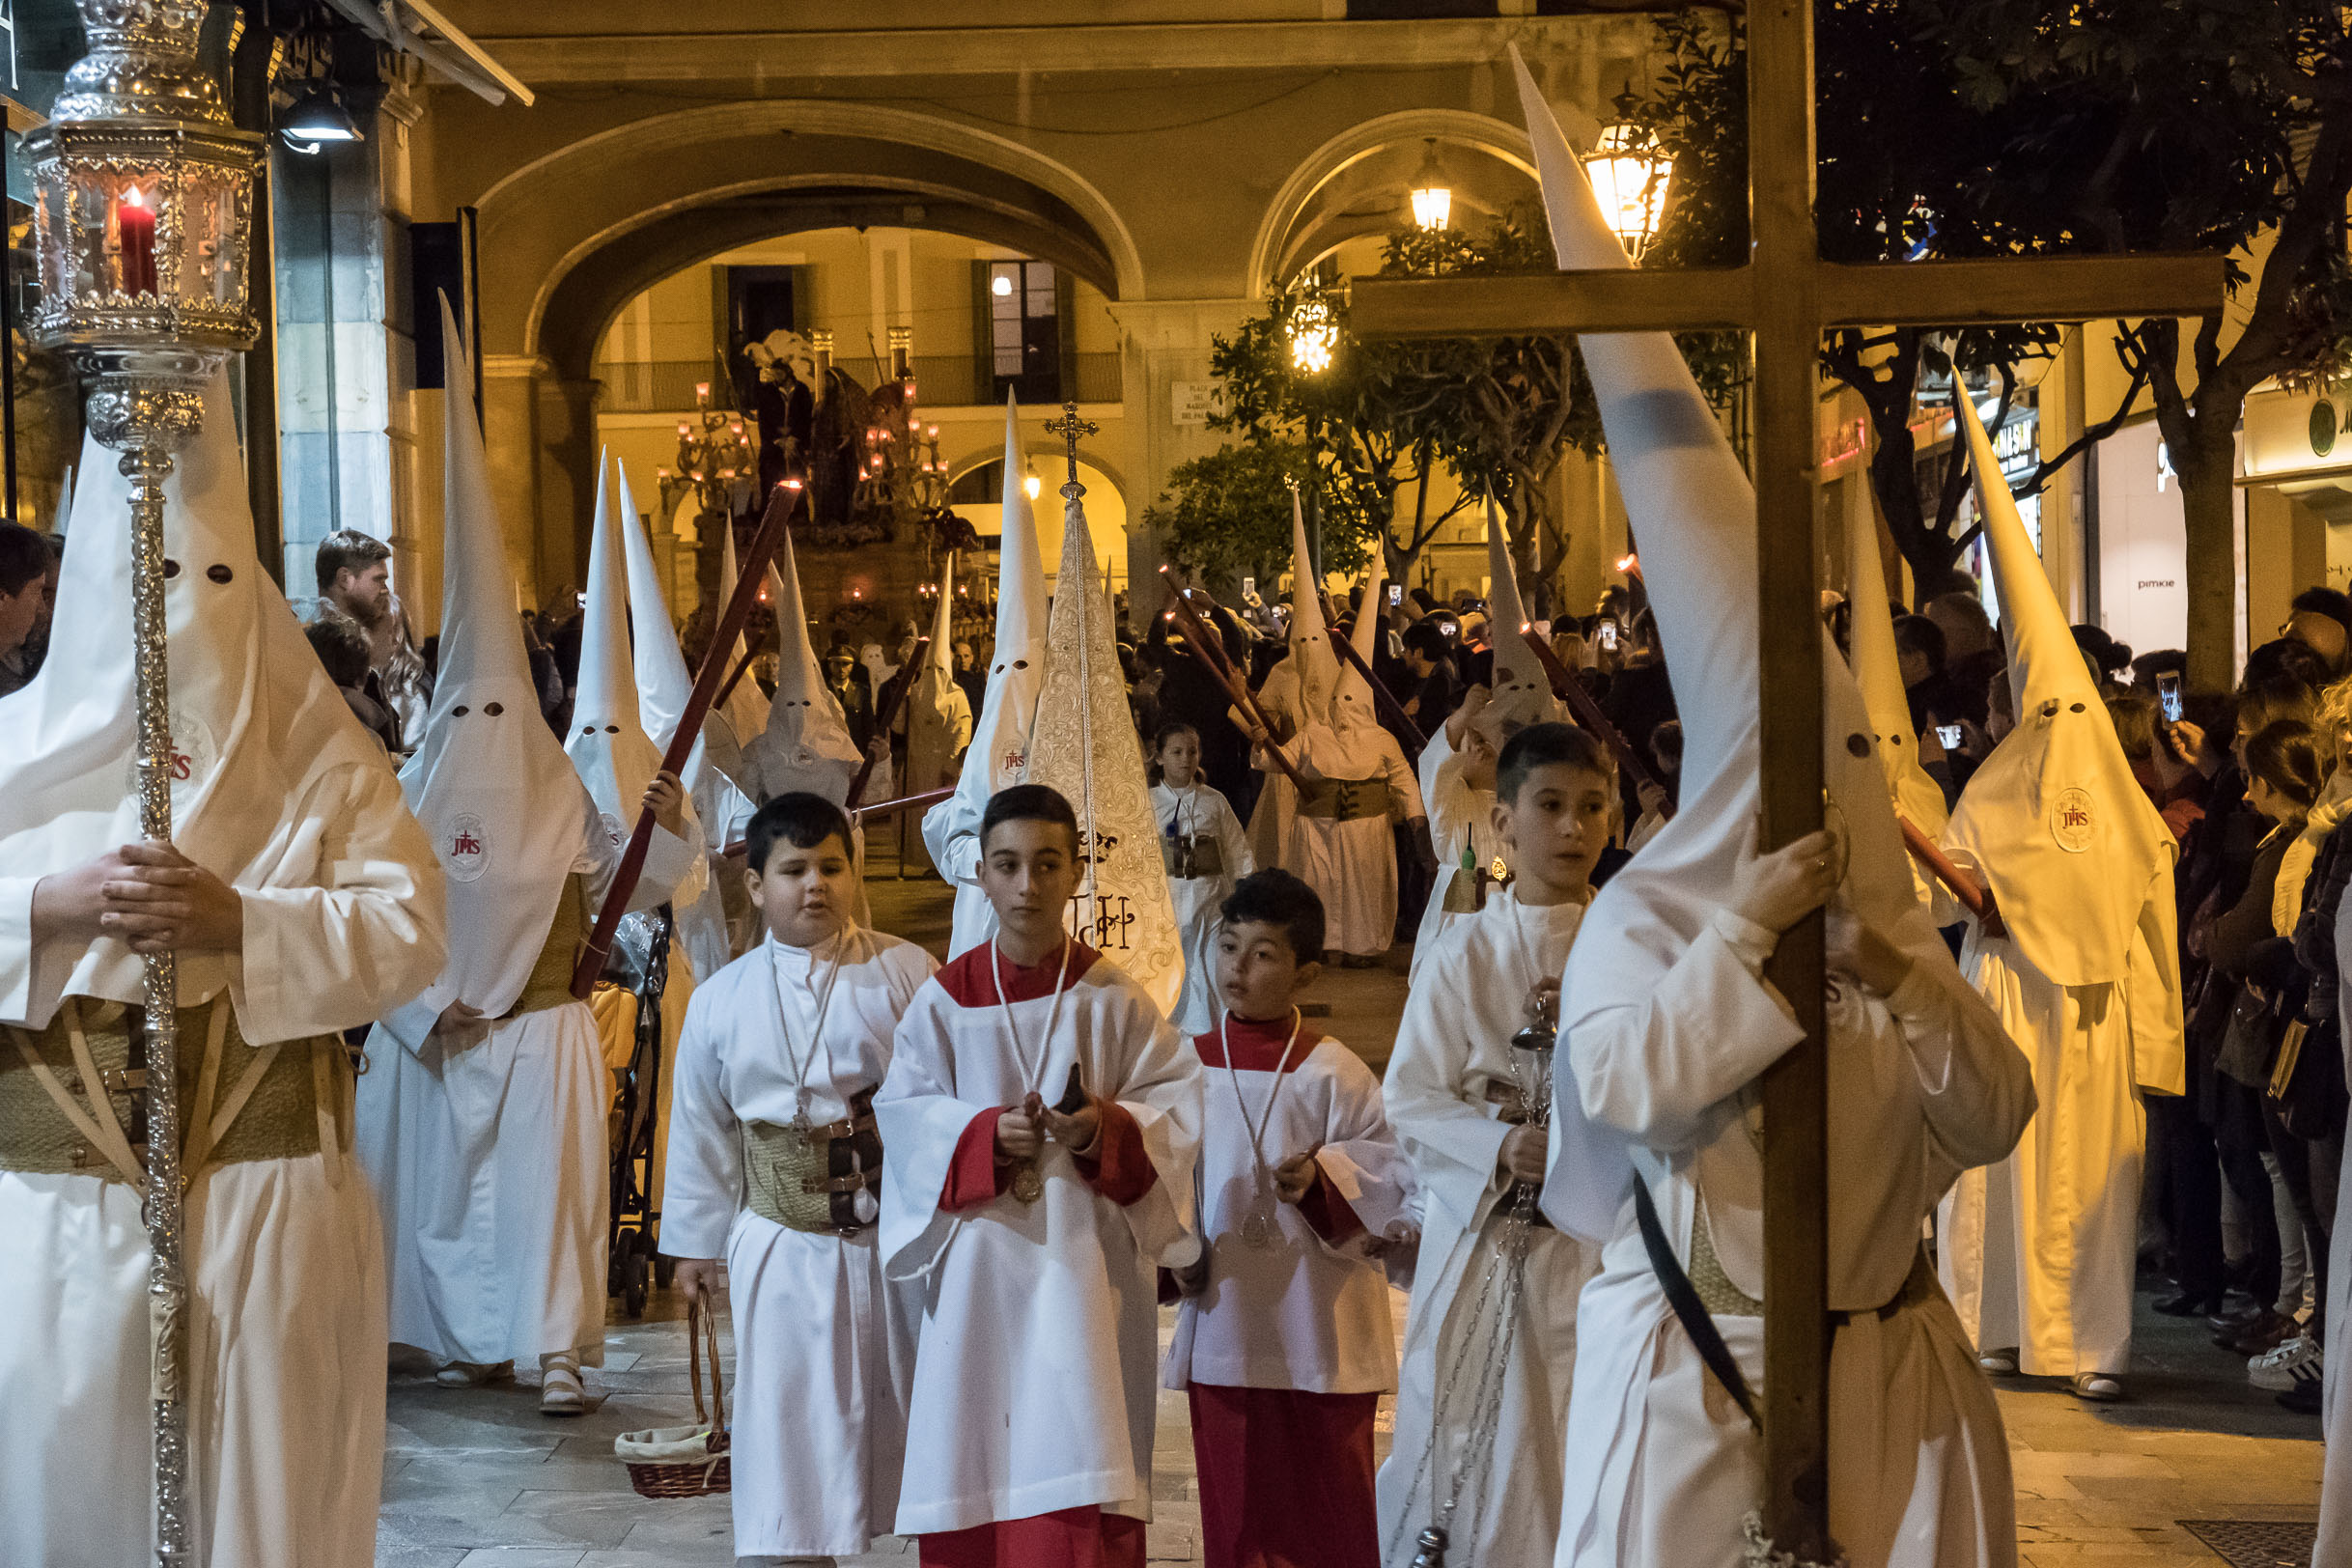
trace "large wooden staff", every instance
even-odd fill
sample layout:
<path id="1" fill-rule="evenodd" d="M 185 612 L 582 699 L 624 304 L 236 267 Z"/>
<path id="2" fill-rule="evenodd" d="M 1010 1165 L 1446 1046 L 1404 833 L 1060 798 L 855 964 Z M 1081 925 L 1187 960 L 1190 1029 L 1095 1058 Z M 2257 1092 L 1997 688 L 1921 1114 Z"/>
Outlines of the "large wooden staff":
<path id="1" fill-rule="evenodd" d="M 1579 725 L 1600 738 L 1616 758 L 1620 767 L 1639 785 L 1664 786 L 1651 769 L 1605 714 L 1580 681 L 1565 667 L 1548 642 L 1534 630 L 1531 623 L 1522 623 L 1521 634 L 1543 667 L 1554 695 L 1567 705 Z M 1661 805 L 1662 814 L 1670 820 L 1676 807 L 1669 796 Z"/>
<path id="2" fill-rule="evenodd" d="M 949 798 L 957 792 L 953 785 L 879 803 L 875 806 L 851 808 L 850 812 L 854 822 L 859 823 L 927 807 Z"/>
<path id="3" fill-rule="evenodd" d="M 925 635 L 917 640 L 913 653 L 903 664 L 888 686 L 877 717 L 874 736 L 885 742 L 930 646 L 931 638 Z M 877 760 L 869 742 L 864 762 L 851 783 L 843 803 L 844 812 L 855 814 Z"/>
<path id="4" fill-rule="evenodd" d="M 1427 737 L 1354 647 L 1351 639 L 1330 630 L 1328 638 L 1367 684 L 1376 700 L 1410 736 L 1416 750 L 1426 749 Z M 1330 599 L 1325 595 L 1327 628 L 1334 625 Z"/>
<path id="5" fill-rule="evenodd" d="M 721 686 L 714 699 L 714 706 L 724 705 L 749 670 L 757 655 L 757 650 L 748 648 Z"/>
<path id="6" fill-rule="evenodd" d="M 1246 684 L 1225 658 L 1221 637 L 1191 609 L 1183 590 L 1177 588 L 1171 578 L 1167 585 L 1172 597 L 1170 613 L 1180 621 L 1193 657 L 1226 692 L 1238 711 L 1249 715 L 1269 740 L 1263 748 L 1302 794 L 1311 787 L 1274 741 L 1273 725 Z M 1160 570 L 1165 576 L 1170 569 L 1163 565 Z"/>
<path id="7" fill-rule="evenodd" d="M 755 601 L 765 564 L 779 545 L 802 492 L 798 484 L 787 480 L 770 492 L 768 507 L 753 539 L 735 591 L 717 622 L 691 692 L 659 766 L 661 771 L 676 774 L 685 768 L 725 673 L 728 652 L 746 622 Z M 642 807 L 592 932 L 575 965 L 570 991 L 576 999 L 590 996 L 609 954 L 617 928 L 641 876 L 656 822 L 651 805 Z"/>

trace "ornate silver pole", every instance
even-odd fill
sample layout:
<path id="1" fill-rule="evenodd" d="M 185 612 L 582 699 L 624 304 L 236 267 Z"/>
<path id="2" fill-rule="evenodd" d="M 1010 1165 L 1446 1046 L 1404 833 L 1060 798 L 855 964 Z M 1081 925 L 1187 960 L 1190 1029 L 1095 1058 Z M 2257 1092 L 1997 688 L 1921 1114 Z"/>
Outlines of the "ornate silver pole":
<path id="1" fill-rule="evenodd" d="M 27 324 L 37 343 L 67 352 L 90 384 L 86 407 L 92 434 L 115 451 L 130 487 L 140 830 L 149 841 L 167 841 L 173 830 L 163 487 L 174 459 L 202 424 L 204 386 L 228 353 L 251 344 L 257 332 L 245 269 L 259 137 L 235 128 L 220 90 L 196 60 L 204 0 L 78 0 L 91 49 L 69 72 L 49 123 L 27 142 L 36 191 L 35 235 L 42 296 Z M 185 1308 L 175 956 L 167 951 L 145 958 L 146 1224 L 149 1236 L 155 1558 L 165 1568 L 192 1561 L 186 1487 Z"/>

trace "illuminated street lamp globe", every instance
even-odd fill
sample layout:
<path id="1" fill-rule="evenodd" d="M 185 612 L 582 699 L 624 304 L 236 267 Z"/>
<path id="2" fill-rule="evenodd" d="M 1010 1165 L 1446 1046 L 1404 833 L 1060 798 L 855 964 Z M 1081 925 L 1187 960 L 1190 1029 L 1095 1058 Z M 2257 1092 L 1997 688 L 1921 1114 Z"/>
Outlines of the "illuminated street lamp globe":
<path id="1" fill-rule="evenodd" d="M 1425 138 L 1425 152 L 1408 197 L 1414 225 L 1425 232 L 1435 233 L 1446 230 L 1450 215 L 1451 193 L 1438 160 L 1436 137 Z"/>
<path id="2" fill-rule="evenodd" d="M 1318 294 L 1308 294 L 1301 298 L 1292 311 L 1288 324 L 1288 336 L 1293 367 L 1303 374 L 1319 374 L 1329 369 L 1333 360 L 1337 340 L 1337 325 L 1329 300 Z"/>
<path id="3" fill-rule="evenodd" d="M 1583 162 L 1605 219 L 1633 258 L 1638 261 L 1657 235 L 1668 189 L 1673 161 L 1645 127 L 1622 121 L 1609 126 Z"/>

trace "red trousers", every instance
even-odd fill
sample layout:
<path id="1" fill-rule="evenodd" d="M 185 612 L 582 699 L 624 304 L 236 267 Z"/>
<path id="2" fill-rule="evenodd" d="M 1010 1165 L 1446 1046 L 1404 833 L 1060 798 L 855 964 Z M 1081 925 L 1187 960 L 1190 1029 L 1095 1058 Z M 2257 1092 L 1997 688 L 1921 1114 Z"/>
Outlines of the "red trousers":
<path id="1" fill-rule="evenodd" d="M 994 1522 L 952 1532 L 924 1534 L 919 1541 L 920 1568 L 1146 1568 L 1146 1527 L 1143 1522 L 1087 1505 L 1019 1519 Z"/>
<path id="2" fill-rule="evenodd" d="M 1189 1389 L 1203 1530 L 1205 1568 L 1379 1568 L 1381 1560 L 1375 1497 L 1374 1429 L 1378 1393 L 1331 1394 L 1194 1384 Z"/>

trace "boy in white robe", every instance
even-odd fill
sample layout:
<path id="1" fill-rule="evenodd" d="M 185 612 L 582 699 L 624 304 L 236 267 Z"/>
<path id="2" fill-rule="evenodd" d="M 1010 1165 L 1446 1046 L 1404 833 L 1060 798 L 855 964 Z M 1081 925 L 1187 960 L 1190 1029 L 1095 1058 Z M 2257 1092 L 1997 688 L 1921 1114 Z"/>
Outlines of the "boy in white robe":
<path id="1" fill-rule="evenodd" d="M 1199 777 L 1200 733 L 1190 725 L 1178 722 L 1162 726 L 1155 742 L 1151 802 L 1160 830 L 1171 902 L 1182 936 L 1185 969 L 1183 992 L 1172 1021 L 1187 1036 L 1206 1031 L 1218 1018 L 1213 942 L 1219 908 L 1239 881 L 1255 870 L 1246 835 L 1225 796 Z"/>
<path id="2" fill-rule="evenodd" d="M 1321 972 L 1322 908 L 1311 890 L 1288 873 L 1274 868 L 1243 879 L 1222 908 L 1215 959 L 1226 1009 L 1192 1044 L 1205 1069 L 1201 1174 L 1204 1259 L 1172 1276 L 1184 1297 L 1162 1384 L 1188 1392 L 1198 1478 L 1206 1568 L 1257 1568 L 1266 1563 L 1314 1563 L 1329 1568 L 1373 1568 L 1379 1561 L 1374 1482 L 1374 1424 L 1380 1393 L 1394 1389 L 1396 1365 L 1386 1278 L 1377 1259 L 1413 1237 L 1413 1176 L 1383 1113 L 1378 1079 L 1348 1048 L 1304 1023 L 1296 999 Z"/>
<path id="3" fill-rule="evenodd" d="M 925 1568 L 1141 1568 L 1150 1505 L 1157 1349 L 1156 1266 L 1187 1266 L 1197 1257 L 1193 1166 L 1202 1108 L 1199 1064 L 1140 986 L 1064 930 L 1080 880 L 1076 817 L 1067 800 L 1046 786 L 1016 785 L 992 799 L 980 830 L 980 878 L 999 919 L 996 936 L 950 963 L 923 987 L 900 1026 L 891 1070 L 875 1106 L 886 1149 L 882 1246 L 892 1277 L 923 1280 L 924 1304 L 897 1533 L 919 1536 Z"/>
<path id="4" fill-rule="evenodd" d="M 874 1226 L 884 1152 L 874 1131 L 872 1100 L 888 1068 L 895 1026 L 936 966 L 921 947 L 854 924 L 854 858 L 848 818 L 822 797 L 797 792 L 767 802 L 748 826 L 746 883 L 766 928 L 766 940 L 700 987 L 688 1006 L 675 1082 L 662 1225 L 662 1248 L 679 1259 L 677 1284 L 690 1303 L 715 1301 L 722 1256 L 730 1288 L 736 1354 L 731 1498 L 738 1561 L 822 1564 L 864 1552 L 890 1528 L 898 1497 L 919 1300 L 884 1279 Z"/>
<path id="5" fill-rule="evenodd" d="M 1743 1529 L 1763 1490 L 1761 1440 L 1695 1347 L 1719 1335 L 1745 1390 L 1762 1377 L 1764 1181 L 1756 1079 L 1802 1037 L 1786 1003 L 1762 976 L 1779 934 L 1834 898 L 1825 1026 L 1829 1093 L 1828 1307 L 1832 1312 L 1828 1526 L 1853 1568 L 1965 1568 L 2015 1561 L 2014 1506 L 1999 1410 L 1920 1250 L 1927 1215 L 1960 1170 L 2005 1154 L 2032 1112 L 2027 1064 L 1961 977 L 1916 895 L 1861 693 L 1823 631 L 1823 774 L 1841 834 L 1812 833 L 1767 855 L 1753 848 L 1761 797 L 1754 498 L 1746 472 L 1666 333 L 1588 335 L 1580 342 L 1629 505 L 1685 731 L 1678 814 L 1596 895 L 1565 972 L 1546 1213 L 1565 1231 L 1604 1243 L 1600 1272 L 1580 1300 L 1567 1479 L 1554 1563 L 1582 1568 L 1731 1568 L 1751 1561 Z M 1559 260 L 1564 266 L 1630 266 L 1547 103 L 1513 55 Z M 1709 1321 L 1678 1319 L 1657 1272 L 1664 1265 L 1692 1279 Z"/>
<path id="6" fill-rule="evenodd" d="M 518 1358 L 540 1366 L 543 1409 L 554 1415 L 582 1414 L 590 1404 L 578 1367 L 602 1364 L 608 1242 L 607 1076 L 591 1006 L 571 996 L 572 971 L 621 855 L 575 767 L 539 715 L 478 425 L 463 404 L 446 426 L 443 656 L 419 747 L 401 771 L 401 788 L 447 874 L 450 955 L 430 988 L 380 1017 L 355 1094 L 356 1150 L 386 1219 L 391 1340 L 432 1355 L 446 1386 L 508 1379 Z M 659 822 L 630 908 L 657 906 L 691 866 L 679 781 L 664 773 L 641 789 Z M 468 363 L 445 305 L 444 351 L 453 366 Z"/>
<path id="7" fill-rule="evenodd" d="M 1544 1178 L 1543 1084 L 1559 975 L 1592 895 L 1590 875 L 1609 837 L 1616 776 L 1608 752 L 1586 733 L 1559 723 L 1522 729 L 1501 751 L 1489 830 L 1519 869 L 1513 882 L 1441 934 L 1409 998 L 1384 1088 L 1388 1116 L 1414 1163 L 1423 1195 L 1423 1242 L 1409 1316 L 1392 1452 L 1381 1473 L 1381 1538 L 1386 1563 L 1400 1568 L 1414 1560 L 1424 1528 L 1445 1527 L 1460 1561 L 1541 1562 L 1554 1541 L 1566 1459 L 1562 1446 L 1576 1349 L 1576 1299 L 1594 1267 L 1590 1249 L 1526 1212 Z M 1514 1322 L 1484 1301 L 1499 1256 L 1525 1244 Z M 1503 1378 L 1492 1432 L 1477 1429 L 1478 1379 Z"/>
<path id="8" fill-rule="evenodd" d="M 175 760 L 173 841 L 146 843 L 139 829 L 127 480 L 94 436 L 85 443 L 50 656 L 33 683 L 0 706 L 0 1275 L 10 1294 L 0 1344 L 0 1559 L 46 1568 L 110 1568 L 152 1559 L 150 1308 L 137 1089 L 124 1086 L 131 1025 L 144 1018 L 143 952 L 176 953 L 182 1153 L 189 1568 L 370 1568 L 374 1558 L 384 1423 L 382 1237 L 366 1180 L 349 1157 L 350 1064 L 341 1034 L 415 993 L 443 960 L 441 874 L 375 742 L 351 715 L 258 558 L 225 373 L 208 388 L 203 430 L 164 484 L 165 609 Z"/>

